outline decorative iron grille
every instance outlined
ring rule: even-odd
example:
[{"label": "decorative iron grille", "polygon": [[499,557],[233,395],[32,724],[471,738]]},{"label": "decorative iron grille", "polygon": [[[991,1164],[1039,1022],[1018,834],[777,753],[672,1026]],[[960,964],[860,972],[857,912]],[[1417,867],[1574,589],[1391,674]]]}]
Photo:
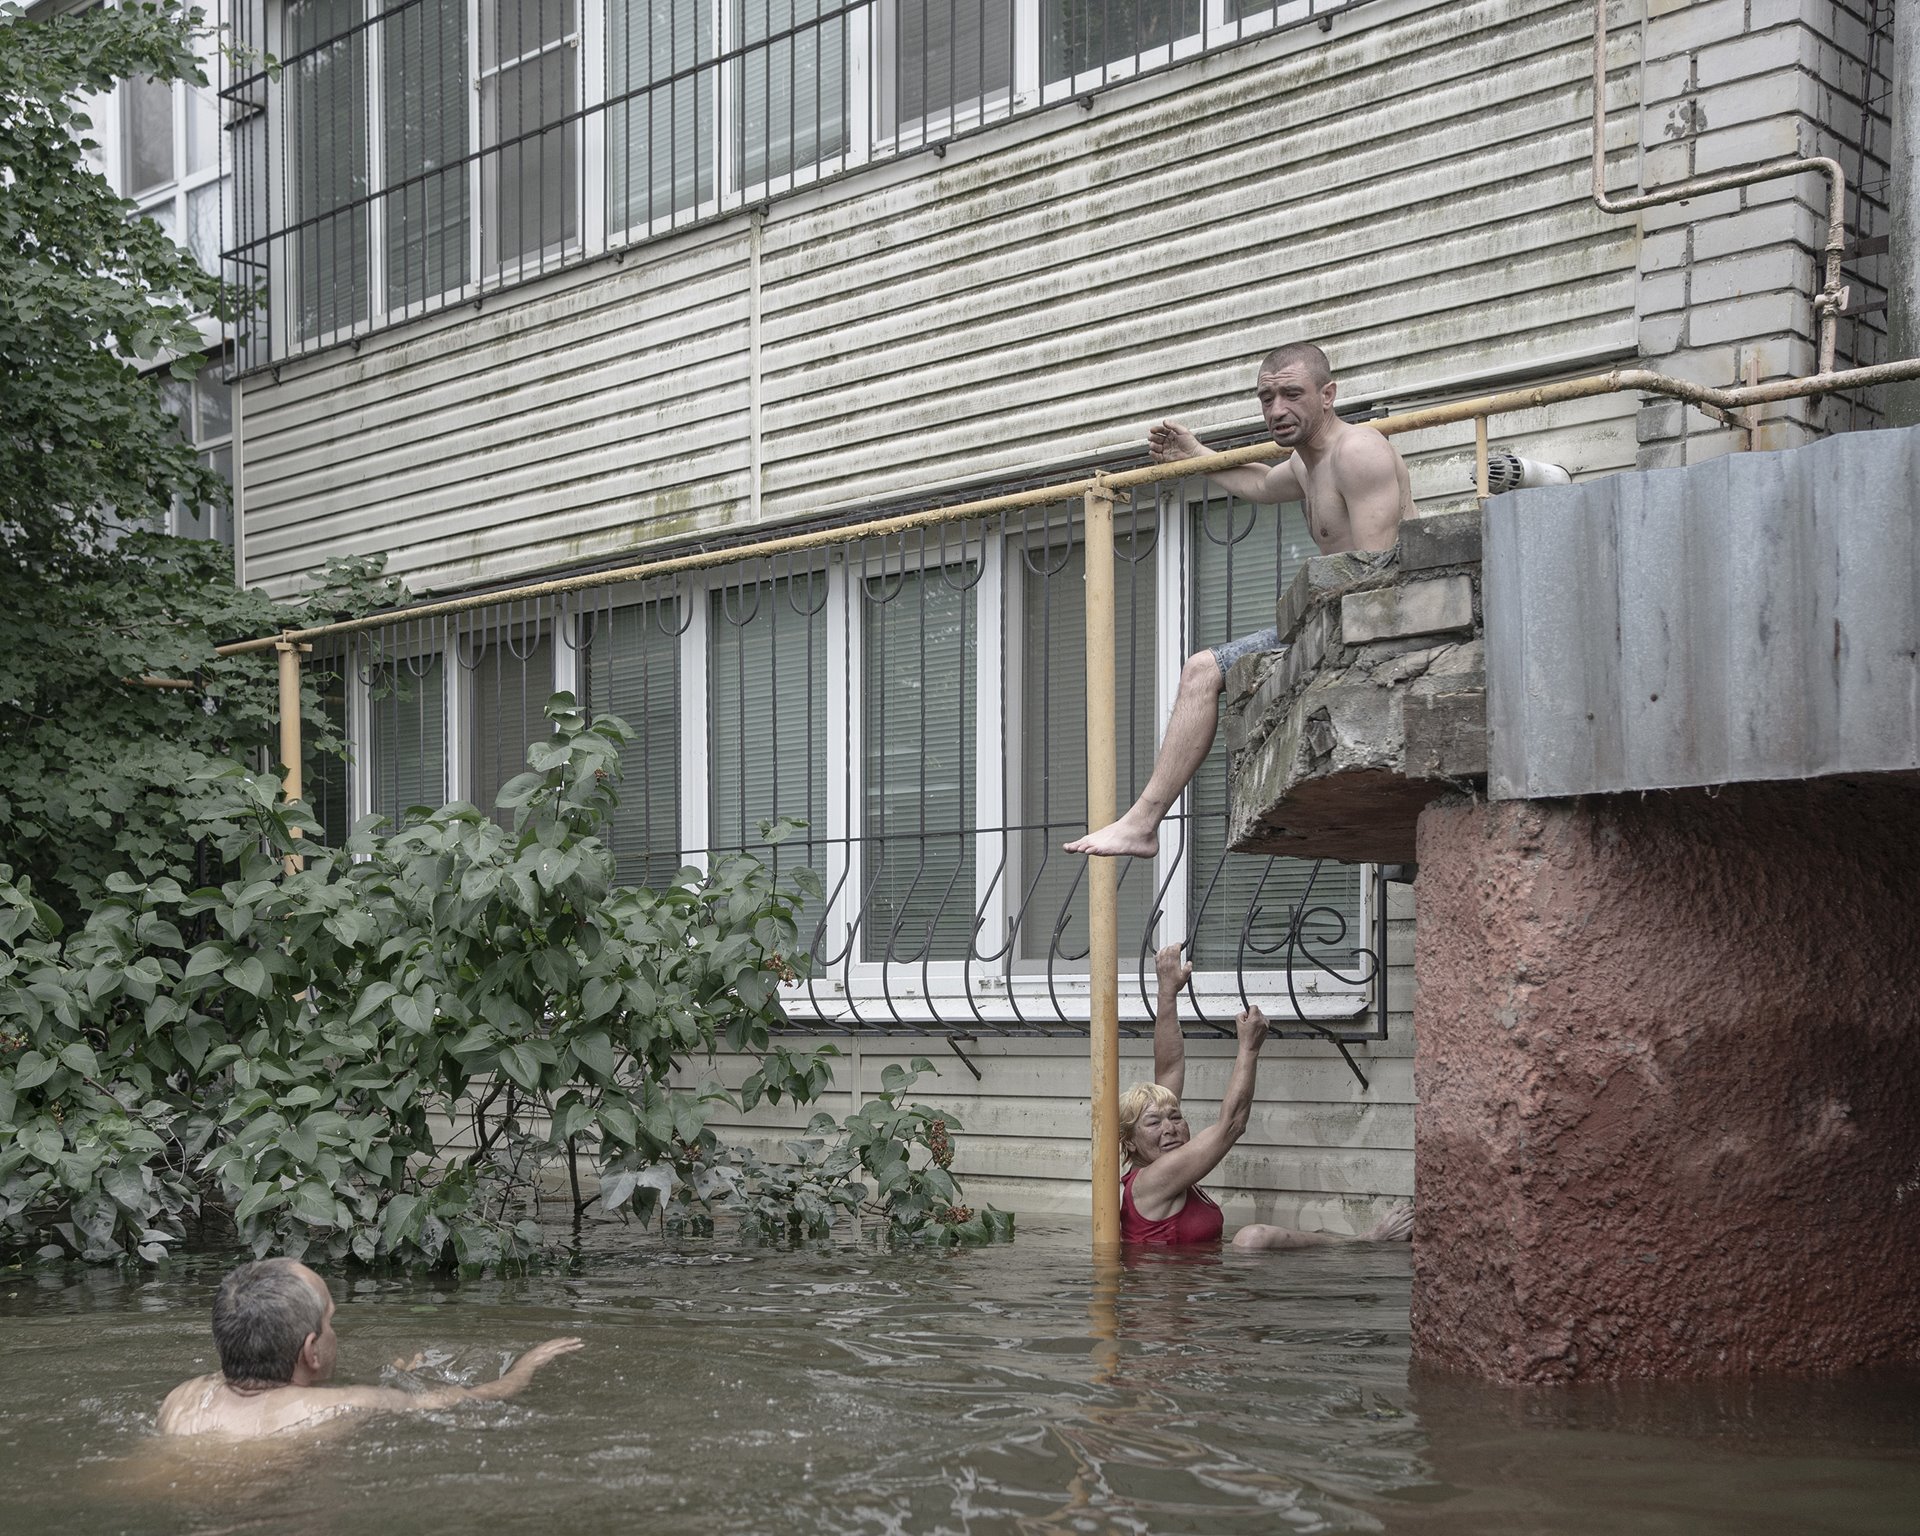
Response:
[{"label": "decorative iron grille", "polygon": [[[608,835],[621,880],[653,885],[724,851],[751,851],[782,873],[813,868],[825,890],[803,913],[812,974],[786,999],[797,1028],[884,1033],[1080,1035],[1087,1021],[1087,861],[1060,848],[1086,828],[1084,557],[1077,501],[739,561],[698,573],[564,592],[387,624],[315,663],[357,746],[353,773],[315,776],[316,801],[332,842],[358,817],[461,798],[486,807],[549,727],[543,709],[562,690],[632,728],[620,808]],[[1226,753],[1215,752],[1163,830],[1159,857],[1125,862],[1121,878],[1124,1028],[1152,1028],[1155,948],[1185,940],[1197,974],[1181,1011],[1191,1031],[1231,1033],[1234,1012],[1258,1002],[1284,1031],[1349,1041],[1385,1038],[1384,900],[1371,871],[1228,852]],[[1116,707],[1119,804],[1144,785],[1185,655],[1270,623],[1278,588],[1311,549],[1300,513],[1223,498],[1194,481],[1167,484],[1118,513]],[[805,824],[789,840],[767,843],[762,825],[784,817]]]}]

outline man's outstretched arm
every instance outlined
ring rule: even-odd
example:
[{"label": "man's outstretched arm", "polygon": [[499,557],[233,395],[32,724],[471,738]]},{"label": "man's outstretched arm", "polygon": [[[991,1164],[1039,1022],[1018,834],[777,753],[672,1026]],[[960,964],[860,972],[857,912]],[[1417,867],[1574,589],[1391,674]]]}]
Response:
[{"label": "man's outstretched arm", "polygon": [[524,1390],[538,1370],[560,1356],[583,1348],[583,1340],[571,1336],[548,1341],[526,1351],[497,1380],[473,1386],[443,1386],[418,1393],[392,1388],[348,1388],[343,1393],[353,1407],[392,1412],[436,1410],[472,1401],[494,1401],[510,1398]]},{"label": "man's outstretched arm", "polygon": [[[1234,497],[1261,504],[1274,504],[1303,499],[1303,492],[1291,457],[1273,465],[1250,465],[1207,475],[1208,482]],[[1149,450],[1156,463],[1171,463],[1201,456],[1213,451],[1181,424],[1168,420],[1149,428]]]}]

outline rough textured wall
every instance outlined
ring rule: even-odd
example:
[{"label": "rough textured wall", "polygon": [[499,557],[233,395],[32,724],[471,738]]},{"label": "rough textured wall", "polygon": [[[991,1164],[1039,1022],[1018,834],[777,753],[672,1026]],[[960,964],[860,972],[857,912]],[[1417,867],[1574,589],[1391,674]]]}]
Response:
[{"label": "rough textured wall", "polygon": [[1416,969],[1417,1210],[1413,1336],[1417,1360],[1509,1381],[1838,1369],[1884,1359],[1920,1359],[1920,944],[1920,786],[1891,779],[1684,791],[1604,800],[1437,804],[1422,817]]}]

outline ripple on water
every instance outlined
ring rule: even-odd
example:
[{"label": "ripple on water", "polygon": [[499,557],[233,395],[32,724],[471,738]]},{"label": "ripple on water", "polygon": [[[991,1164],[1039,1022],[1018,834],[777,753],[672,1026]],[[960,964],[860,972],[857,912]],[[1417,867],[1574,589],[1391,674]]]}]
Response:
[{"label": "ripple on water", "polygon": [[[344,1380],[480,1380],[537,1338],[575,1332],[589,1341],[514,1402],[364,1424],[320,1440],[221,1450],[153,1439],[152,1411],[168,1386],[212,1364],[205,1315],[223,1260],[187,1260],[153,1275],[48,1270],[0,1280],[0,1504],[9,1532],[392,1532],[646,1529],[695,1533],[1400,1531],[1421,1533],[1806,1530],[1910,1533],[1920,1500],[1920,1377],[1520,1395],[1408,1376],[1406,1250],[1330,1250],[1290,1255],[1155,1256],[1094,1281],[1079,1232],[1039,1223],[1009,1246],[957,1253],[823,1246],[792,1252],[601,1231],[575,1268],[460,1284],[406,1276],[336,1278]],[[389,1362],[425,1351],[416,1371]]]}]

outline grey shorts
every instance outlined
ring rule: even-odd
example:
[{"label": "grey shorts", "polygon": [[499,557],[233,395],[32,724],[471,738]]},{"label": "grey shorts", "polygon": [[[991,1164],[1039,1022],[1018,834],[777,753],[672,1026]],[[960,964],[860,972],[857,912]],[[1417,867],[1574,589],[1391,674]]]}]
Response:
[{"label": "grey shorts", "polygon": [[1270,626],[1261,631],[1234,639],[1211,648],[1211,652],[1224,678],[1236,662],[1252,653],[1280,649],[1280,643],[1277,627]]}]

